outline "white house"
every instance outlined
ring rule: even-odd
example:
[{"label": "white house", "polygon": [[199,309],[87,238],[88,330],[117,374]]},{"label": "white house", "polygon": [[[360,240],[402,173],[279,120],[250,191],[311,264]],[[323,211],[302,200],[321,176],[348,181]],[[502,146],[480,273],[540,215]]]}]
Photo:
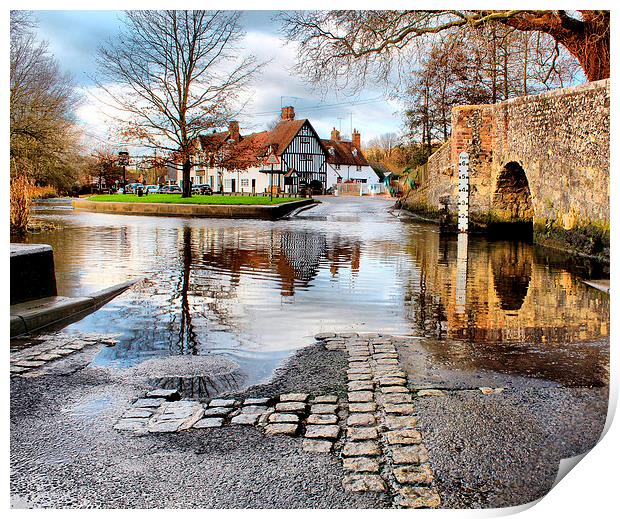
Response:
[{"label": "white house", "polygon": [[[271,130],[241,136],[239,122],[231,121],[227,131],[201,135],[198,140],[195,160],[190,175],[193,184],[209,184],[214,192],[259,194],[269,192],[270,188],[278,192],[297,194],[302,188],[315,194],[324,193],[329,187],[345,184],[360,184],[359,194],[375,194],[383,189],[378,177],[361,152],[360,133],[354,130],[352,141],[341,140],[339,132],[333,129],[330,140],[321,140],[308,119],[295,119],[295,112],[292,106],[282,108],[280,122]],[[278,163],[273,166],[273,174],[264,161],[269,154],[276,155]],[[170,178],[180,179],[180,172],[174,177],[175,168],[169,168]]]},{"label": "white house", "polygon": [[[295,119],[294,107],[282,107],[281,120],[272,130],[241,136],[238,122],[232,120],[227,131],[201,135],[198,144],[197,156],[203,159],[194,161],[200,165],[192,167],[190,176],[193,184],[209,184],[215,192],[258,193],[269,192],[271,185],[275,191],[294,194],[304,187],[315,193],[323,193],[327,187],[327,152],[315,130],[307,119]],[[272,153],[277,157],[278,163],[272,167],[265,164],[266,157]]]},{"label": "white house", "polygon": [[337,187],[341,184],[364,184],[359,187],[359,194],[375,194],[382,191],[379,178],[364,156],[361,150],[361,134],[354,128],[351,141],[341,139],[339,131],[334,128],[331,133],[331,139],[323,139],[322,142],[328,152],[328,187]]}]

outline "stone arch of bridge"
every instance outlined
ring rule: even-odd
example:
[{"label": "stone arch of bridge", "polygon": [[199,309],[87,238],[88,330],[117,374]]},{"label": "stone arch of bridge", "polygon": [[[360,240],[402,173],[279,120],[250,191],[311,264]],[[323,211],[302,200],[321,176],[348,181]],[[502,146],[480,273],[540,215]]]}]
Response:
[{"label": "stone arch of bridge", "polygon": [[518,161],[510,161],[503,166],[497,175],[493,195],[492,206],[494,217],[498,223],[514,224],[519,226],[523,231],[531,233],[533,229],[534,210],[529,182],[525,170]]}]

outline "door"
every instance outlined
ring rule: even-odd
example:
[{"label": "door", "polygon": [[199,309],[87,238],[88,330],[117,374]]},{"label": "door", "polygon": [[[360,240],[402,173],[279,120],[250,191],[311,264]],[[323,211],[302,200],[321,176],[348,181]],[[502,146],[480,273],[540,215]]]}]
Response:
[{"label": "door", "polygon": [[234,193],[236,192],[236,179],[231,179],[231,192]]},{"label": "door", "polygon": [[252,179],[251,182],[251,188],[253,195],[256,191],[256,179]]}]

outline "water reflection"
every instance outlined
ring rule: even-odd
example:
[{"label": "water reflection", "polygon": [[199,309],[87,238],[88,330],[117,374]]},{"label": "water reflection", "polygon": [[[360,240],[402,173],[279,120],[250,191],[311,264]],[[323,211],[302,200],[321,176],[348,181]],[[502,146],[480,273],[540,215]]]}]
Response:
[{"label": "water reflection", "polygon": [[[274,222],[164,218],[96,214],[74,211],[52,205],[38,213],[62,225],[62,229],[30,237],[31,242],[50,243],[54,248],[59,290],[62,295],[84,294],[142,274],[147,280],[69,329],[122,334],[118,347],[103,349],[94,363],[126,368],[156,356],[218,354],[232,357],[247,375],[243,383],[254,383],[271,375],[276,366],[295,349],[311,343],[313,334],[329,330],[410,334],[475,343],[555,343],[554,348],[569,348],[571,342],[608,336],[609,297],[582,284],[571,271],[575,268],[592,269],[592,265],[565,265],[528,243],[491,241],[475,236],[440,236],[435,226],[400,221],[388,212],[389,202],[369,199],[327,200],[317,208],[290,220]],[[208,392],[208,383],[182,381],[185,386]]]},{"label": "water reflection", "polygon": [[411,280],[407,291],[413,306],[413,317],[419,330],[429,336],[464,340],[474,342],[551,342],[585,340],[608,335],[609,299],[607,295],[593,291],[564,269],[536,262],[531,243],[506,241],[489,241],[479,236],[459,237],[441,237],[429,228],[412,235],[408,243],[408,248],[420,271],[419,279]]},{"label": "water reflection", "polygon": [[153,386],[165,389],[174,389],[178,391],[182,398],[197,399],[202,399],[209,398],[227,392],[234,392],[240,389],[244,378],[234,374],[222,375],[216,377],[206,376],[182,377],[166,377],[149,379],[149,381]]},{"label": "water reflection", "polygon": [[527,295],[532,276],[532,252],[530,244],[515,242],[507,242],[501,247],[495,247],[491,252],[491,265],[495,290],[500,302],[500,308],[505,311],[516,311],[520,310]]}]

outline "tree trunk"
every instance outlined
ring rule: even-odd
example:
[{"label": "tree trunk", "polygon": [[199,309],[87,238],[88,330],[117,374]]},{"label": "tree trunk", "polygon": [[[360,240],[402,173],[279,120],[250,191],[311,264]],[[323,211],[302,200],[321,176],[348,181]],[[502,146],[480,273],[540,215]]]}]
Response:
[{"label": "tree trunk", "polygon": [[593,81],[610,78],[610,11],[586,11],[580,11],[583,21],[567,16],[566,11],[542,11],[536,14],[532,13],[508,18],[502,22],[523,31],[538,31],[548,34],[565,47],[579,62],[588,80]]},{"label": "tree trunk", "polygon": [[610,45],[609,34],[604,35],[596,34],[589,34],[586,30],[581,34],[576,34],[569,38],[565,39],[557,39],[562,44],[576,57],[584,71],[588,81],[595,81],[608,78],[610,77]]},{"label": "tree trunk", "polygon": [[182,187],[182,198],[187,198],[191,197],[191,184],[190,179],[191,167],[191,163],[188,158],[183,164]]}]

